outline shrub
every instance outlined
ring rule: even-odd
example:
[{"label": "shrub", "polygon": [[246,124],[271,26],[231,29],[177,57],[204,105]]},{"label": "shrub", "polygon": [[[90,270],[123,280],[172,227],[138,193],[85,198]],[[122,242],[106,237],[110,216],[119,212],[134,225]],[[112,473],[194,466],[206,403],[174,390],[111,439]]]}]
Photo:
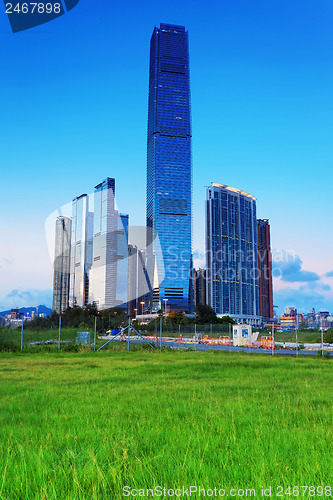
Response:
[{"label": "shrub", "polygon": [[327,330],[324,334],[324,342],[327,343],[332,344],[333,342],[333,329],[331,329]]},{"label": "shrub", "polygon": [[68,342],[61,346],[61,350],[65,352],[79,352],[80,348],[80,345],[74,342]]},{"label": "shrub", "polygon": [[322,354],[322,350],[318,350],[320,351],[317,351],[317,355],[320,357],[322,357],[326,359],[330,358],[330,352],[328,351],[324,351]]}]

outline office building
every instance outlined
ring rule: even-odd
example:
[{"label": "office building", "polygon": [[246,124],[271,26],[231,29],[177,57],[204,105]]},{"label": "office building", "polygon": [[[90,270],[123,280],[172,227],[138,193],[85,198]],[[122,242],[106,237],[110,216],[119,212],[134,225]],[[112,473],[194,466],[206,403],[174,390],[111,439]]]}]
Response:
[{"label": "office building", "polygon": [[69,303],[70,307],[76,306],[85,307],[89,301],[89,275],[92,264],[93,230],[93,213],[89,211],[89,198],[87,193],[73,199],[72,206],[71,241],[70,272],[70,280]]},{"label": "office building", "polygon": [[55,245],[54,270],[53,293],[53,310],[59,313],[63,312],[68,307],[69,295],[70,267],[71,232],[71,219],[63,216],[57,218],[56,222]]},{"label": "office building", "polygon": [[263,318],[264,324],[273,320],[273,294],[272,271],[271,244],[270,246],[270,227],[268,219],[258,219],[257,222],[258,257],[258,267],[259,289],[259,300],[260,314]]},{"label": "office building", "polygon": [[128,295],[127,289],[128,281],[128,215],[119,213],[115,208],[115,179],[108,177],[95,187],[94,198],[93,250],[93,261],[90,273],[90,303],[95,302],[99,309],[105,309],[117,306],[127,309]]},{"label": "office building", "polygon": [[129,244],[128,249],[128,256],[129,254],[128,263],[128,314],[135,317],[148,309],[149,303],[149,287],[146,275],[146,254],[145,250],[140,250],[137,246]]},{"label": "office building", "polygon": [[258,266],[257,226],[256,211],[256,198],[244,191],[222,184],[212,183],[207,190],[206,211],[207,302],[215,311],[218,316],[228,315],[241,323],[246,323],[257,325],[261,324],[259,301]]},{"label": "office building", "polygon": [[117,220],[117,253],[116,255],[117,263],[116,298],[116,304],[123,308],[127,311],[128,307],[128,236],[129,216],[126,214],[121,214],[116,211],[115,215]]},{"label": "office building", "polygon": [[207,303],[206,294],[206,270],[204,269],[193,269],[193,285],[194,307],[199,304],[205,304]]},{"label": "office building", "polygon": [[[146,212],[148,263],[148,274],[151,278],[151,299],[150,308],[151,312],[164,308],[166,303],[169,310],[179,310],[188,311],[190,307],[190,286],[192,239],[192,173],[190,95],[188,37],[185,27],[167,24],[161,24],[159,28],[155,28],[151,40],[150,51],[149,96],[147,148],[147,189]],[[156,234],[159,239],[161,251],[153,244]]]},{"label": "office building", "polygon": [[94,193],[94,215],[93,238],[93,262],[90,274],[90,303],[95,302],[99,310],[116,306],[116,279],[117,275],[116,271],[117,263],[116,257],[117,249],[117,241],[116,237],[117,225],[118,220],[115,213],[115,179],[111,178],[107,178],[96,186]]}]

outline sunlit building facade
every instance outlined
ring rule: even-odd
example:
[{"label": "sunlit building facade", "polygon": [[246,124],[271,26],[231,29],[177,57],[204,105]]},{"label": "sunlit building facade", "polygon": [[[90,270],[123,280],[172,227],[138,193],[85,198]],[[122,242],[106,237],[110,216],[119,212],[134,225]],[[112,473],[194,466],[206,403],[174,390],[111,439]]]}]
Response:
[{"label": "sunlit building facade", "polygon": [[128,236],[129,216],[126,214],[122,214],[115,210],[115,178],[107,178],[95,187],[94,198],[93,250],[92,265],[90,273],[90,303],[95,302],[99,309],[105,309],[117,306],[123,307],[127,311],[128,295]]},{"label": "sunlit building facade", "polygon": [[295,330],[297,325],[297,309],[293,307],[288,307],[290,308],[286,308],[284,313],[280,317],[280,325],[282,330]]},{"label": "sunlit building facade", "polygon": [[85,307],[89,301],[89,275],[92,264],[93,232],[93,213],[89,211],[89,198],[87,193],[73,199],[72,207],[71,242],[71,252],[69,304],[71,308],[76,305],[80,307]]},{"label": "sunlit building facade", "polygon": [[222,184],[212,183],[207,190],[206,213],[207,302],[219,316],[228,315],[240,322],[244,322],[255,325],[261,324],[259,301],[258,266],[257,226],[256,211],[256,198],[244,191]]},{"label": "sunlit building facade", "polygon": [[117,267],[117,240],[118,218],[115,212],[115,179],[108,177],[95,187],[94,196],[94,215],[93,238],[93,259],[92,268],[90,274],[90,303],[95,302],[99,310],[112,307],[117,306],[116,293]]},{"label": "sunlit building facade", "polygon": [[[152,293],[150,306],[151,312],[164,308],[166,303],[169,310],[189,310],[192,239],[192,172],[190,96],[188,34],[183,26],[161,24],[159,28],[155,28],[151,39],[150,52],[149,97],[147,149],[147,193],[146,210],[147,222],[148,273],[151,278]],[[158,235],[161,251],[158,251],[154,243],[154,234]]]}]

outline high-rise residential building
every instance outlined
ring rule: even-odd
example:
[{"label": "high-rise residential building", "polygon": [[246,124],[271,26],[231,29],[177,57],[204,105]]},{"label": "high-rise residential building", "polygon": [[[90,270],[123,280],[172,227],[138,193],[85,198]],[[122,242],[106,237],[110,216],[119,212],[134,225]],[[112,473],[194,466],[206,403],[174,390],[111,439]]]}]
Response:
[{"label": "high-rise residential building", "polygon": [[258,268],[257,226],[256,211],[256,198],[244,191],[222,184],[212,183],[207,190],[206,213],[206,242],[207,276],[207,302],[219,316],[228,315],[240,322],[245,322],[255,325],[261,323],[259,303]]},{"label": "high-rise residential building", "polygon": [[93,261],[92,268],[90,272],[90,303],[95,302],[99,309],[114,307],[116,303],[117,256],[117,237],[118,219],[115,213],[115,179],[108,177],[95,187],[94,196],[94,215],[93,238]]},{"label": "high-rise residential building", "polygon": [[80,307],[85,307],[89,301],[89,275],[92,264],[93,230],[93,213],[89,211],[89,198],[87,193],[73,199],[72,206],[71,244],[70,273],[69,305],[72,307],[76,305]]},{"label": "high-rise residential building", "polygon": [[194,302],[194,306],[198,305],[199,304],[205,304],[207,303],[206,294],[206,270],[204,269],[193,269],[193,282]]},{"label": "high-rise residential building", "polygon": [[53,310],[59,313],[63,312],[68,307],[69,295],[70,267],[71,234],[71,220],[70,218],[59,216],[56,221],[55,238],[54,276],[53,289]]},{"label": "high-rise residential building", "polygon": [[308,326],[311,328],[316,328],[317,326],[316,317],[316,313],[314,308],[312,308],[312,310],[308,312]]},{"label": "high-rise residential building", "polygon": [[273,292],[272,269],[271,247],[270,240],[270,227],[268,219],[257,219],[257,226],[258,254],[259,296],[260,314],[265,322],[268,322],[272,320],[274,315],[273,308]]},{"label": "high-rise residential building", "polygon": [[297,309],[294,307],[290,307],[286,308],[284,313],[280,317],[280,321],[281,329],[288,330],[292,330],[296,329],[297,323]]},{"label": "high-rise residential building", "polygon": [[[192,171],[190,93],[188,35],[184,26],[162,24],[153,30],[150,47],[149,97],[147,147],[147,190],[146,213],[148,261],[148,274],[151,278],[152,295],[150,307],[152,312],[164,308],[166,303],[168,310],[189,310],[192,242]],[[161,251],[157,250],[154,240],[154,235],[158,235]]]}]

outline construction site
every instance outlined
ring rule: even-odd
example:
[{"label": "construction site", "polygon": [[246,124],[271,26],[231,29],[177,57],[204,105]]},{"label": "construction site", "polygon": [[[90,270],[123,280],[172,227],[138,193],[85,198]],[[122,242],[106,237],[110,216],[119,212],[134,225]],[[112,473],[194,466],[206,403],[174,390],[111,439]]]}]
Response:
[{"label": "construction site", "polygon": [[188,348],[202,351],[210,349],[215,350],[228,350],[236,352],[264,352],[274,354],[296,355],[301,354],[316,354],[321,351],[323,356],[324,355],[333,357],[333,345],[321,343],[301,344],[297,342],[277,342],[274,337],[274,328],[271,335],[262,335],[257,331],[253,331],[252,325],[233,325],[230,335],[223,335],[216,337],[203,333],[195,326],[193,335],[183,334],[179,328],[179,336],[169,336],[163,332],[162,323],[161,321],[159,333],[156,329],[155,334],[143,334],[134,329],[131,323],[121,330],[114,330],[106,332],[106,336],[99,336],[99,338],[107,341],[98,349],[100,350],[113,341],[127,342],[129,350],[130,342],[139,343],[145,342],[153,348],[160,348],[168,346],[175,349]]}]

